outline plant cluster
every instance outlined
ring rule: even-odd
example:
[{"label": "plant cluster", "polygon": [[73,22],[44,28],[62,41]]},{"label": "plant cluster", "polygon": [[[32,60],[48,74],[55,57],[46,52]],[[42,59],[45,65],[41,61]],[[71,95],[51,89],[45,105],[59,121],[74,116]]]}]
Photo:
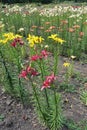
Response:
[{"label": "plant cluster", "polygon": [[[0,55],[2,62],[1,61],[3,72],[4,70],[4,81],[5,91],[15,96],[20,98],[24,106],[26,102],[25,102],[28,95],[26,97],[26,90],[24,84],[25,81],[22,79],[25,79],[27,84],[29,83],[29,88],[31,85],[31,89],[33,97],[34,106],[39,114],[40,118],[42,118],[42,119],[49,128],[54,130],[59,129],[61,128],[63,120],[61,104],[61,98],[59,93],[57,92],[56,91],[56,87],[54,84],[55,80],[57,79],[58,61],[60,45],[64,43],[65,41],[58,37],[57,34],[53,34],[47,37],[50,43],[50,39],[54,40],[55,44],[53,53],[49,51],[45,44],[45,39],[40,36],[30,35],[30,33],[26,39],[25,39],[20,35],[9,32],[10,33],[2,33],[1,37],[0,38]],[[29,51],[28,56],[27,62],[28,63],[24,62],[26,49],[29,49],[26,51]],[[50,62],[51,64],[50,57],[54,58],[53,59],[53,64],[51,68],[50,67]],[[55,49],[55,45],[56,47],[56,52]],[[39,98],[40,96],[40,100]]]},{"label": "plant cluster", "polygon": [[8,31],[10,32],[11,31],[15,33],[15,34],[17,33],[25,37],[27,37],[27,36],[30,31],[30,35],[34,35],[43,36],[44,40],[45,38],[46,44],[48,41],[47,36],[51,35],[52,33],[54,34],[58,34],[59,36],[60,37],[66,41],[66,44],[62,44],[60,55],[68,56],[75,55],[77,60],[78,59],[81,58],[82,55],[80,54],[86,54],[87,52],[87,44],[86,40],[87,40],[86,34],[87,28],[87,21],[86,19],[87,15],[87,11],[86,6],[71,6],[63,7],[61,6],[47,7],[42,6],[41,9],[36,8],[31,5],[25,5],[25,7],[21,7],[17,5],[11,7],[8,5],[2,12],[1,10],[1,14],[2,20],[1,18],[0,26],[1,30]]}]

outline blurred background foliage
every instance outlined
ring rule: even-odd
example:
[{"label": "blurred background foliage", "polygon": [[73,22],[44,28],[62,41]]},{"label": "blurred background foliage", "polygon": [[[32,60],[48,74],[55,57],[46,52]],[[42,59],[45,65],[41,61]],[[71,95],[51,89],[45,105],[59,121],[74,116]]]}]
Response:
[{"label": "blurred background foliage", "polygon": [[1,0],[2,3],[6,4],[6,3],[10,4],[17,3],[25,3],[30,2],[31,3],[35,2],[38,3],[48,4],[52,2],[63,2],[67,1],[80,2],[87,2],[87,0]]}]

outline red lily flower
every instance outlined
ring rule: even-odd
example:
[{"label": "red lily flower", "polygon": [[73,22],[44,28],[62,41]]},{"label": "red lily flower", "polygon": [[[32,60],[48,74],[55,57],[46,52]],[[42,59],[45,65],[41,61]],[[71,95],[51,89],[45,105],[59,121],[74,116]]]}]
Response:
[{"label": "red lily flower", "polygon": [[31,76],[37,76],[38,74],[38,72],[33,68],[31,68]]},{"label": "red lily flower", "polygon": [[50,88],[50,86],[56,78],[54,75],[54,73],[52,74],[51,75],[46,77],[46,79],[43,84],[41,88],[41,90],[42,90],[46,88]]},{"label": "red lily flower", "polygon": [[26,70],[22,70],[22,71],[19,76],[20,79],[21,77],[27,79],[27,74]]},{"label": "red lily flower", "polygon": [[37,76],[39,73],[33,68],[29,66],[24,70],[21,70],[23,71],[19,74],[19,78],[22,78],[20,77],[27,79],[28,74],[31,76]]},{"label": "red lily flower", "polygon": [[37,76],[38,74],[38,72],[33,68],[29,66],[28,66],[26,70],[29,75],[29,72],[31,76]]},{"label": "red lily flower", "polygon": [[48,83],[52,83],[56,78],[54,75],[54,72],[52,75],[48,76],[47,76],[46,80],[50,82]]},{"label": "red lily flower", "polygon": [[44,50],[42,50],[41,53],[42,56],[46,58],[47,58],[47,57],[49,53],[48,51]]},{"label": "red lily flower", "polygon": [[48,81],[44,81],[42,88],[41,86],[41,91],[46,88],[50,88],[50,85]]},{"label": "red lily flower", "polygon": [[26,72],[29,73],[31,72],[31,67],[29,66],[27,67],[26,68]]},{"label": "red lily flower", "polygon": [[22,39],[18,37],[16,38],[15,38],[11,44],[11,46],[16,47],[18,45],[16,44],[24,45],[24,43]]},{"label": "red lily flower", "polygon": [[13,41],[11,44],[11,46],[16,47],[16,42]]},{"label": "red lily flower", "polygon": [[37,61],[40,57],[38,55],[34,55],[31,57],[31,61]]}]

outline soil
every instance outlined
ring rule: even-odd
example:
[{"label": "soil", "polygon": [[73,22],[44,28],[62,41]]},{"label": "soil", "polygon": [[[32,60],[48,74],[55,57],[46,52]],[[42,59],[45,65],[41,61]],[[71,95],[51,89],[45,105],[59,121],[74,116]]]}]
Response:
[{"label": "soil", "polygon": [[[27,108],[23,108],[22,104],[18,101],[13,98],[9,95],[4,92],[3,91],[1,86],[0,91],[0,130],[49,130],[39,122],[32,106],[30,106]],[[63,90],[60,92],[62,96],[63,104],[63,113],[67,120],[68,119],[72,119],[76,122],[79,122],[81,120],[87,120],[87,107],[80,99],[80,93],[81,89],[86,89],[87,91],[87,80],[83,82],[83,79],[87,79],[87,65],[85,62],[83,65],[83,63],[79,61],[75,61],[74,71],[78,74],[80,75],[77,77],[73,76],[71,80],[71,83],[75,85],[75,92],[71,92]],[[60,65],[61,64],[68,59],[62,56]],[[64,71],[60,71],[59,76],[60,78],[64,76],[63,75]],[[68,129],[64,127],[62,130],[70,130]]]}]

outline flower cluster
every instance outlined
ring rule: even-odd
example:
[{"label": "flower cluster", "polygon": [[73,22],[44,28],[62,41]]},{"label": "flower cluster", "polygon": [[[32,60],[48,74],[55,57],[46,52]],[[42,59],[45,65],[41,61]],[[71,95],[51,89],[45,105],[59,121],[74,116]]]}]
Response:
[{"label": "flower cluster", "polygon": [[41,89],[42,90],[46,88],[50,88],[50,85],[54,82],[52,81],[56,80],[56,77],[54,75],[54,73],[49,76],[47,76],[45,81],[44,81],[42,86]]},{"label": "flower cluster", "polygon": [[6,5],[6,9],[4,9],[0,12],[7,14],[5,15],[8,16],[13,13],[15,13],[22,14],[24,18],[25,17],[27,17],[25,16],[35,13],[33,12],[37,12],[40,14],[38,15],[50,17],[50,16],[53,17],[51,16],[55,17],[53,16],[59,16],[65,13],[71,12],[69,13],[73,15],[74,12],[77,16],[77,14],[81,15],[83,13],[87,13],[87,6],[82,6],[84,5],[80,6],[62,6],[58,4],[58,5],[50,7],[46,6],[48,7],[42,5],[41,9],[38,10],[38,7],[33,7],[31,4],[27,5],[29,4],[22,6],[21,7],[17,5],[13,5],[11,8],[9,5]]},{"label": "flower cluster", "polygon": [[32,56],[31,59],[31,61],[35,61],[40,60],[43,58],[47,58],[47,56],[51,53],[45,50],[42,50],[40,54],[41,55],[37,55],[37,54]]},{"label": "flower cluster", "polygon": [[28,75],[34,77],[32,76],[37,76],[38,74],[38,72],[33,68],[29,66],[27,67],[26,68],[26,69],[21,71],[20,75],[19,73],[19,78],[23,78],[27,79],[27,77]]},{"label": "flower cluster", "polygon": [[19,44],[20,45],[24,45],[24,41],[20,38],[19,37],[15,38],[11,44],[11,46],[15,47]]},{"label": "flower cluster", "polygon": [[34,47],[35,44],[39,44],[43,42],[41,41],[44,41],[44,38],[40,37],[42,36],[38,37],[40,36],[31,35],[29,34],[27,39],[29,42],[30,47]]},{"label": "flower cluster", "polygon": [[62,44],[64,44],[62,43],[66,41],[62,39],[57,36],[57,34],[53,34],[50,36],[47,37],[50,38],[54,40],[54,41]]},{"label": "flower cluster", "polygon": [[18,37],[21,38],[23,37],[17,34],[15,35],[14,33],[10,32],[9,33],[5,33],[2,35],[2,39],[0,39],[0,42],[4,44],[5,44],[14,39]]}]

